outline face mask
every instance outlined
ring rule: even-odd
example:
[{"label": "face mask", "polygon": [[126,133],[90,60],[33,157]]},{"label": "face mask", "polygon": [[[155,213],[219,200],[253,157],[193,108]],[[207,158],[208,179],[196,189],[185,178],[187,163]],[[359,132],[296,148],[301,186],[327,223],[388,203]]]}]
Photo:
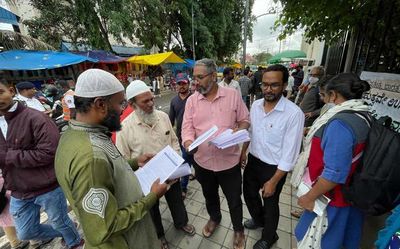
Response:
[{"label": "face mask", "polygon": [[303,84],[308,85],[310,83],[309,78],[311,77],[306,77],[303,82]]},{"label": "face mask", "polygon": [[325,105],[327,109],[331,109],[333,107],[337,105],[334,103],[328,103]]},{"label": "face mask", "polygon": [[329,103],[325,104],[321,109],[321,111],[320,115],[323,115],[325,113],[330,109],[334,107],[336,105],[333,103]]},{"label": "face mask", "polygon": [[315,77],[309,77],[309,81],[312,85],[313,84],[319,81],[319,78]]}]

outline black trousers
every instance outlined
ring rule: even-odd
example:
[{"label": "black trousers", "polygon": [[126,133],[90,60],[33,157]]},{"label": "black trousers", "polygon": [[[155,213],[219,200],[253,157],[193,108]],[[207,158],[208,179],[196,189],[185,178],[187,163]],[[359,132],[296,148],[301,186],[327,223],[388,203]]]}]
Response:
[{"label": "black trousers", "polygon": [[203,194],[205,198],[207,211],[210,216],[210,219],[218,223],[220,222],[222,217],[221,213],[219,193],[218,190],[220,185],[227,201],[234,231],[243,231],[244,229],[242,221],[243,217],[243,210],[241,197],[242,191],[242,179],[240,166],[238,165],[230,169],[216,172],[205,169],[200,166],[195,161],[194,165],[196,178],[199,182],[202,188]]},{"label": "black trousers", "polygon": [[[168,191],[166,192],[165,197],[173,219],[174,225],[178,230],[188,223],[188,217],[182,197],[182,193],[180,183],[179,181],[172,185]],[[150,213],[155,226],[158,238],[162,238],[165,234],[164,229],[162,224],[162,220],[159,208],[159,201],[157,200],[156,204],[150,209]]]},{"label": "black trousers", "polygon": [[277,169],[277,165],[270,165],[249,154],[247,166],[244,171],[243,180],[243,186],[244,198],[251,216],[256,223],[265,225],[262,234],[262,239],[272,244],[272,242],[278,226],[280,213],[279,206],[279,197],[285,182],[286,176],[281,179],[277,185],[273,196],[266,198],[261,198],[259,191],[267,181],[273,177]]}]

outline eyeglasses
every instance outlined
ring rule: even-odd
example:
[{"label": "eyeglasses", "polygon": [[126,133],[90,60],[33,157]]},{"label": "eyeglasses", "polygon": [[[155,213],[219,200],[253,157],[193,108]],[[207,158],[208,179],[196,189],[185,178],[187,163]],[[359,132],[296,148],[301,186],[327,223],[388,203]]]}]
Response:
[{"label": "eyeglasses", "polygon": [[262,83],[261,88],[266,90],[267,89],[270,87],[272,90],[276,90],[280,88],[282,85],[280,83],[276,83],[268,84]]},{"label": "eyeglasses", "polygon": [[193,79],[196,80],[202,80],[208,76],[214,73],[215,72],[213,72],[203,75],[193,75]]}]

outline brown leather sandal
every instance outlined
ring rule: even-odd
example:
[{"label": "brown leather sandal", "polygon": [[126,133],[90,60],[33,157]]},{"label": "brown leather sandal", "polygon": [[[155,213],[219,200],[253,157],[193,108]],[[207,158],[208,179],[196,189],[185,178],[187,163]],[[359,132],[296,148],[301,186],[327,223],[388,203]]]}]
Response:
[{"label": "brown leather sandal", "polygon": [[167,241],[165,237],[161,237],[163,238],[160,238],[161,245],[161,249],[169,249],[169,246]]},{"label": "brown leather sandal", "polygon": [[207,238],[211,237],[215,230],[219,224],[220,223],[215,222],[210,219],[204,227],[202,231],[203,236],[206,238]]},{"label": "brown leather sandal", "polygon": [[187,224],[180,229],[185,232],[187,235],[191,236],[195,235],[196,231],[194,226],[190,224]]}]

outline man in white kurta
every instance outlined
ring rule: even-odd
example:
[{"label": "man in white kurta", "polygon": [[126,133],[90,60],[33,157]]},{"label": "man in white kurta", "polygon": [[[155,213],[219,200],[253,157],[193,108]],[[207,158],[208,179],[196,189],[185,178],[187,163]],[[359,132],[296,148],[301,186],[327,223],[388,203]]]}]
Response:
[{"label": "man in white kurta", "polygon": [[[139,80],[135,80],[126,88],[126,96],[130,105],[136,110],[128,116],[122,123],[122,130],[117,133],[116,145],[126,159],[135,158],[142,154],[156,154],[164,148],[169,145],[179,154],[181,154],[179,143],[176,135],[167,114],[163,112],[154,109],[154,97],[147,85],[143,82]],[[192,225],[188,224],[188,218],[182,197],[180,182],[175,182],[168,191],[165,196],[167,202],[176,228],[181,230],[190,235],[195,235],[195,229]],[[161,241],[163,248],[168,248],[168,244],[165,238],[164,229],[162,225],[160,212],[158,202],[151,210],[151,215],[156,228],[158,237]]]}]

